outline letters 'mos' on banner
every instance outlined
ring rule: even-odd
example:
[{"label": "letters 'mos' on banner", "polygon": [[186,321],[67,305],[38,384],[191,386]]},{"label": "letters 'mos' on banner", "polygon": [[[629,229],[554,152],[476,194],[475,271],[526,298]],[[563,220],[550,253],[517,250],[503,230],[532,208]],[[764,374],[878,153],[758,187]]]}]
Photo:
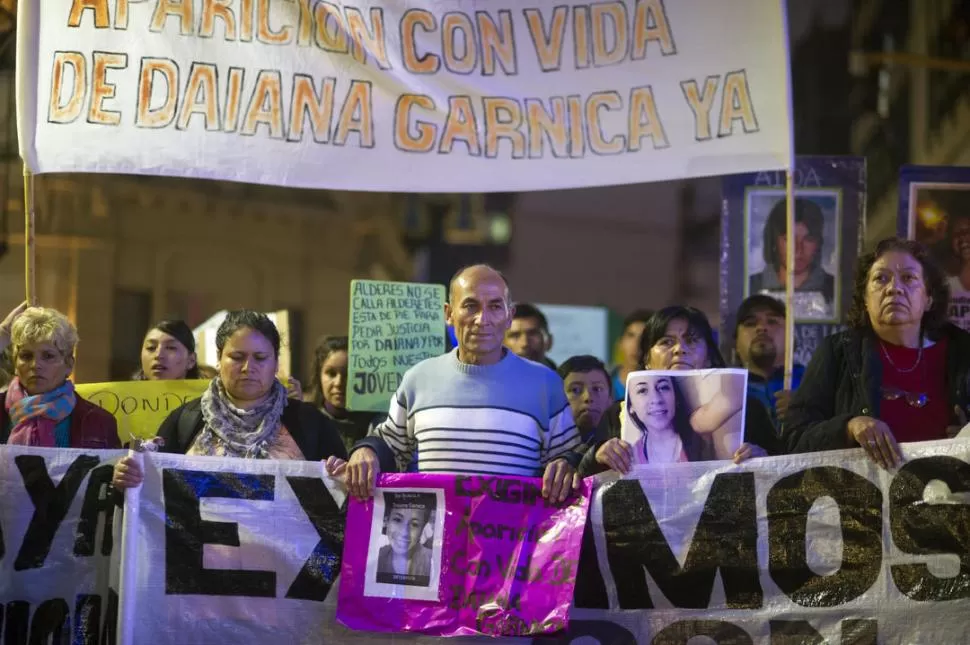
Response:
[{"label": "letters 'mos' on banner", "polygon": [[445,349],[445,327],[444,308],[446,289],[443,285],[362,280],[352,280],[350,291],[350,303],[348,373],[348,408],[355,411],[387,412],[390,400],[396,391],[403,375],[410,367],[423,360],[442,354]]},{"label": "letters 'mos' on banner", "polygon": [[33,172],[125,172],[224,179],[289,186],[365,190],[480,192],[617,184],[788,167],[790,155],[789,80],[783,6],[781,0],[616,0],[597,3],[495,0],[422,0],[406,3],[243,0],[36,0],[19,5],[18,116],[22,156]]}]

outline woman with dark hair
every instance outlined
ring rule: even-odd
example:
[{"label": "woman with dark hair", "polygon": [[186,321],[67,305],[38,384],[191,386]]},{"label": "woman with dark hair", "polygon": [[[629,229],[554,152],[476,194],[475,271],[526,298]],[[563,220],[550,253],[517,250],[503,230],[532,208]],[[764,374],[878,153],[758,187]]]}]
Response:
[{"label": "woman with dark hair", "polygon": [[861,447],[872,460],[886,469],[901,463],[901,456],[897,443],[943,439],[965,425],[969,401],[967,385],[970,374],[970,335],[947,321],[949,294],[944,273],[924,246],[916,241],[891,238],[881,241],[874,251],[859,258],[847,331],[826,338],[814,354],[799,387],[791,401],[785,425],[785,439],[793,453]]},{"label": "woman with dark hair", "polygon": [[202,378],[197,361],[194,335],[190,327],[183,320],[162,320],[149,329],[144,338],[141,353],[141,368],[133,375],[133,380],[177,380]]},{"label": "woman with dark hair", "polygon": [[[724,368],[726,364],[717,346],[713,330],[705,314],[696,308],[685,306],[671,306],[660,310],[651,317],[642,334],[640,344],[640,370],[684,370]],[[603,416],[592,446],[583,459],[580,472],[584,476],[609,469],[627,473],[635,462],[632,445],[621,439],[621,403],[614,404]],[[774,426],[766,409],[755,399],[747,398],[744,432],[746,440],[734,454],[734,461],[739,463],[749,458],[779,453]],[[720,397],[692,414],[693,432],[712,433],[735,411]]]},{"label": "woman with dark hair", "polygon": [[348,378],[348,336],[324,336],[316,347],[309,391],[305,400],[311,403],[325,415],[337,429],[348,451],[352,448],[355,443],[367,435],[377,419],[384,418],[381,414],[366,412],[353,412],[346,409],[347,399],[346,393]]},{"label": "woman with dark hair", "polygon": [[[252,311],[240,310],[229,313],[217,332],[216,341],[219,375],[213,379],[201,398],[188,402],[172,412],[159,428],[158,435],[164,442],[159,449],[164,452],[204,456],[317,461],[334,457],[345,460],[347,452],[337,432],[326,418],[310,404],[288,397],[286,389],[276,377],[281,340],[277,329],[266,315]],[[129,488],[141,484],[142,474],[135,461],[125,457],[115,468],[113,483],[117,489]]]},{"label": "woman with dark hair", "polygon": [[626,406],[630,420],[640,432],[639,439],[632,444],[634,464],[650,463],[651,459],[659,463],[670,463],[702,460],[703,445],[691,424],[688,403],[675,379],[668,376],[635,376],[626,397]]},{"label": "woman with dark hair", "polygon": [[[799,292],[815,292],[822,295],[826,307],[831,308],[834,300],[835,285],[834,278],[822,268],[822,249],[824,238],[824,217],[821,207],[812,200],[802,197],[795,197],[795,232],[794,289]],[[765,269],[760,273],[750,276],[749,290],[751,294],[784,292],[786,281],[786,215],[787,201],[783,197],[772,207],[763,229],[763,254]]]}]

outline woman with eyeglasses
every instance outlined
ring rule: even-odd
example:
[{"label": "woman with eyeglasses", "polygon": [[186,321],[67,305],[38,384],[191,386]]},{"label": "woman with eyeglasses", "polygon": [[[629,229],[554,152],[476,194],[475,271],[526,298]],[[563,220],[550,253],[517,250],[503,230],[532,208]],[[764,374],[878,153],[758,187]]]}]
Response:
[{"label": "woman with eyeglasses", "polygon": [[966,424],[969,400],[967,380],[970,375],[970,335],[947,321],[949,292],[944,273],[923,245],[915,241],[890,238],[879,243],[874,251],[858,258],[852,306],[848,315],[849,330],[826,338],[812,358],[798,390],[794,393],[785,422],[785,439],[793,453],[861,447],[874,462],[887,469],[902,462],[898,443],[943,439],[951,436]]}]

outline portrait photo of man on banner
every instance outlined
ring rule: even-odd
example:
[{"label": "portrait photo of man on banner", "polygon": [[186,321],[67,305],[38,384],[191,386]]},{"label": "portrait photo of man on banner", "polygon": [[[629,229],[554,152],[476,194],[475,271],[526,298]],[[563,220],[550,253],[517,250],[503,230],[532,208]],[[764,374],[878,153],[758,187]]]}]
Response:
[{"label": "portrait photo of man on banner", "polygon": [[[841,244],[841,193],[836,189],[796,191],[795,204],[794,308],[796,320],[824,321],[838,321],[840,315],[838,291],[840,282],[839,263]],[[775,189],[753,189],[747,192],[744,206],[748,248],[746,274],[749,278],[745,295],[763,294],[785,300],[786,255],[786,203],[784,191]]]},{"label": "portrait photo of man on banner", "polygon": [[746,369],[672,371],[648,370],[633,372],[628,376],[621,437],[633,447],[633,465],[662,464],[731,459],[744,441],[744,426],[747,380]]}]

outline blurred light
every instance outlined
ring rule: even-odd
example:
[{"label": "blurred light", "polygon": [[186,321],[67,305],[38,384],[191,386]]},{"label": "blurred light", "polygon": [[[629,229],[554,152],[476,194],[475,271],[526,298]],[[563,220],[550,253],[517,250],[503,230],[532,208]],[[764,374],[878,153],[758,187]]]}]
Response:
[{"label": "blurred light", "polygon": [[929,204],[918,208],[917,215],[922,226],[931,230],[942,230],[945,226],[947,218],[946,213],[934,204]]},{"label": "blurred light", "polygon": [[508,244],[511,237],[511,225],[509,216],[505,213],[491,213],[489,216],[489,238],[491,243],[496,244]]}]

